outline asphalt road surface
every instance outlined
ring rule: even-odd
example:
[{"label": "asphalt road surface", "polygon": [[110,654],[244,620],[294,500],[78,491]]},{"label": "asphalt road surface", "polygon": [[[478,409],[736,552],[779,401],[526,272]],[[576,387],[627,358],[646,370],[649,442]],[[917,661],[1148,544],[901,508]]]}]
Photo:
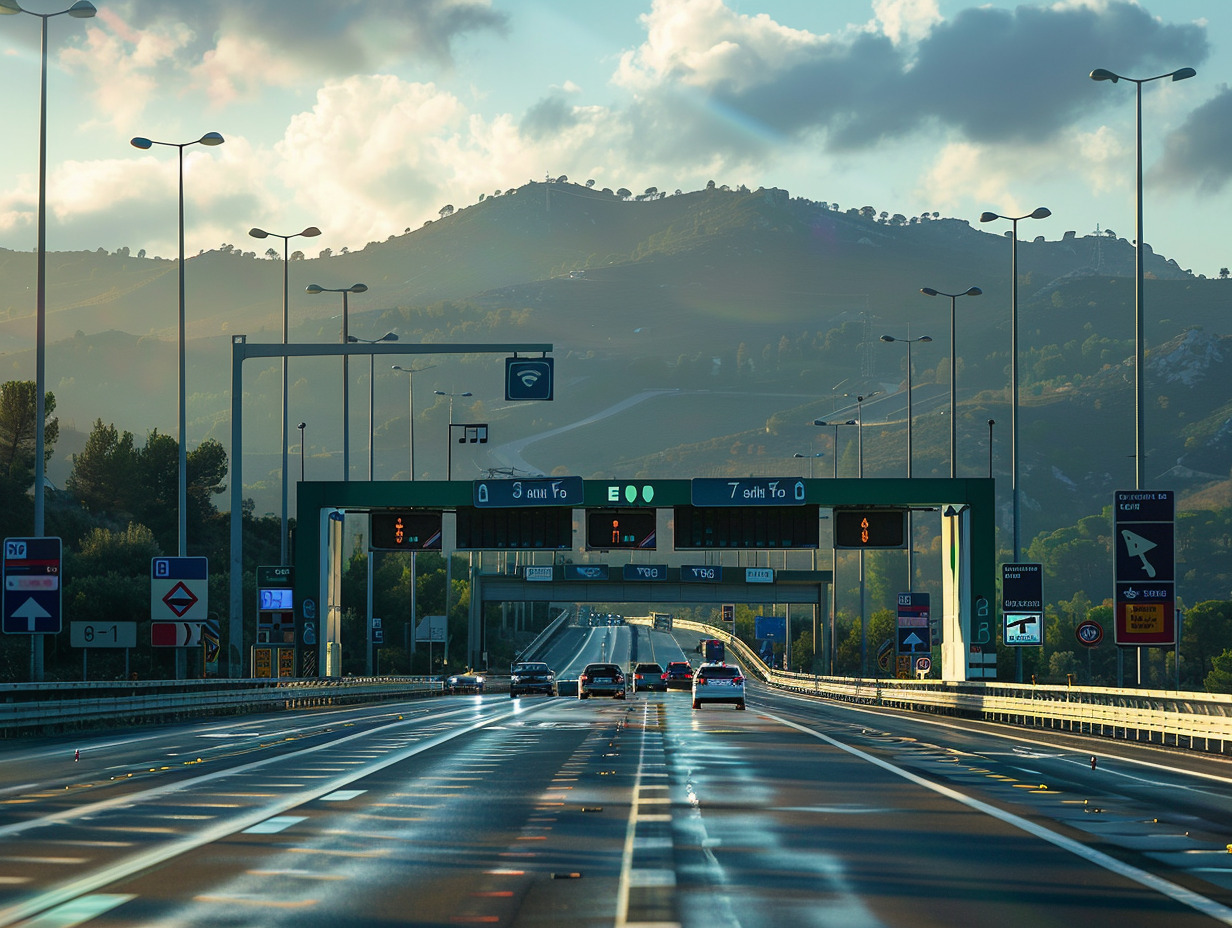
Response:
[{"label": "asphalt road surface", "polygon": [[[1232,922],[1232,766],[1217,760],[926,716],[909,716],[778,694],[750,682],[748,712],[721,705],[692,711],[687,692],[632,694],[625,701],[483,695],[321,710],[0,744],[0,925],[319,928],[356,925],[624,926],[872,928],[876,926],[1194,926]],[[698,659],[695,637],[619,627],[579,630],[578,659],[628,661],[636,638],[637,660]]]}]

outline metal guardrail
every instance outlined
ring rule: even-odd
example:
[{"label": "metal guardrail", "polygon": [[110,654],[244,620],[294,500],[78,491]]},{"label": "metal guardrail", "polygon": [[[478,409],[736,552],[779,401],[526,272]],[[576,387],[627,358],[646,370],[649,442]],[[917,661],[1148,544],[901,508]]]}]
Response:
[{"label": "metal guardrail", "polygon": [[149,723],[205,715],[222,715],[269,711],[281,711],[357,702],[441,695],[444,683],[437,677],[416,676],[393,678],[292,679],[266,680],[217,679],[193,681],[133,681],[66,683],[0,684],[0,737],[42,733],[101,724]]},{"label": "metal guardrail", "polygon": [[545,646],[548,642],[565,623],[571,615],[570,610],[562,610],[561,614],[544,628],[516,657],[517,661],[533,660],[534,656],[541,647]]},{"label": "metal guardrail", "polygon": [[1194,692],[1022,684],[984,681],[959,683],[934,680],[832,677],[776,671],[768,667],[750,647],[727,631],[700,623],[677,619],[674,628],[696,631],[704,637],[722,639],[738,655],[746,670],[771,685],[794,692],[849,702],[884,706],[1133,741],[1218,754],[1232,753],[1232,695]]}]

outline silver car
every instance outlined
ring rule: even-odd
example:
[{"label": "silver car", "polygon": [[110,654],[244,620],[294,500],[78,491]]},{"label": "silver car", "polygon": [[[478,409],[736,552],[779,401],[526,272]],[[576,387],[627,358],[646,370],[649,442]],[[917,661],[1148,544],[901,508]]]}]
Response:
[{"label": "silver car", "polygon": [[703,703],[730,703],[740,710],[745,710],[745,682],[743,673],[738,667],[724,663],[707,663],[701,665],[694,674],[692,682],[692,706],[694,710],[700,709]]}]

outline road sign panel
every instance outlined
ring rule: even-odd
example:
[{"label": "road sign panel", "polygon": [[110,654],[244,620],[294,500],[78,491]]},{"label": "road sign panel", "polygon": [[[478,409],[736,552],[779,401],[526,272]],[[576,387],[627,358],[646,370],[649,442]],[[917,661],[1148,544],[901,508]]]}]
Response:
[{"label": "road sign panel", "polygon": [[70,643],[71,647],[92,648],[127,648],[136,647],[137,639],[137,622],[70,622]]},{"label": "road sign panel", "polygon": [[1174,581],[1174,523],[1127,523],[1119,522],[1114,540],[1116,547],[1116,578],[1118,582],[1137,581]]},{"label": "road sign panel", "polygon": [[1097,646],[1102,641],[1103,635],[1103,627],[1097,622],[1093,620],[1086,620],[1078,624],[1075,630],[1075,635],[1080,644],[1089,647]]},{"label": "road sign panel", "polygon": [[1114,520],[1118,522],[1172,522],[1175,517],[1175,508],[1174,491],[1125,490],[1114,493]]},{"label": "road sign panel", "polygon": [[1003,643],[1008,646],[1038,646],[1043,644],[1041,613],[1004,613]]},{"label": "road sign panel", "polygon": [[584,483],[581,477],[566,476],[560,477],[480,480],[473,483],[473,503],[476,508],[529,507],[554,506],[581,506],[584,501]]},{"label": "road sign panel", "polygon": [[1175,493],[1169,490],[1125,490],[1114,493],[1114,639],[1118,646],[1174,645],[1176,639],[1175,616]]},{"label": "road sign panel", "polygon": [[1002,565],[1002,612],[1009,613],[1043,612],[1042,580],[1042,564],[1034,563],[1026,563],[1010,564]]},{"label": "road sign panel", "polygon": [[744,506],[797,506],[805,504],[805,481],[799,478],[693,478],[690,484],[691,504],[696,507]]},{"label": "road sign panel", "polygon": [[203,622],[178,622],[152,621],[150,626],[151,636],[151,645],[155,647],[190,647],[200,645],[202,638]]},{"label": "road sign panel", "polygon": [[2,631],[11,634],[56,634],[62,630],[61,591],[62,543],[59,537],[39,537],[35,538],[8,538],[4,540],[3,562]]},{"label": "road sign panel", "polygon": [[185,621],[195,623],[204,622],[208,617],[208,559],[204,557],[159,557],[151,559],[151,620],[155,622],[162,621]]},{"label": "road sign panel", "polygon": [[552,400],[554,391],[554,359],[550,357],[530,358],[507,357],[505,360],[506,374],[505,400],[509,401],[526,400]]}]

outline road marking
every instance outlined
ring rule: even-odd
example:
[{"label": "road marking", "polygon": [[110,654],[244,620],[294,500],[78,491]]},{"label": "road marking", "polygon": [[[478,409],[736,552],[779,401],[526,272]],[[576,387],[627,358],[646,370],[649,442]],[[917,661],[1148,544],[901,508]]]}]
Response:
[{"label": "road marking", "polygon": [[305,820],[306,816],[276,816],[246,829],[241,833],[250,834],[272,834],[280,832],[293,825]]},{"label": "road marking", "polygon": [[132,894],[92,894],[65,903],[25,923],[25,928],[72,928],[92,919],[133,898]]},{"label": "road marking", "polygon": [[768,714],[775,721],[822,741],[877,767],[991,817],[1082,858],[1095,865],[1128,879],[1232,927],[1232,909],[1215,901],[1144,870],[1124,862],[1028,820],[938,783],[933,782],[818,731],[779,716]]}]

